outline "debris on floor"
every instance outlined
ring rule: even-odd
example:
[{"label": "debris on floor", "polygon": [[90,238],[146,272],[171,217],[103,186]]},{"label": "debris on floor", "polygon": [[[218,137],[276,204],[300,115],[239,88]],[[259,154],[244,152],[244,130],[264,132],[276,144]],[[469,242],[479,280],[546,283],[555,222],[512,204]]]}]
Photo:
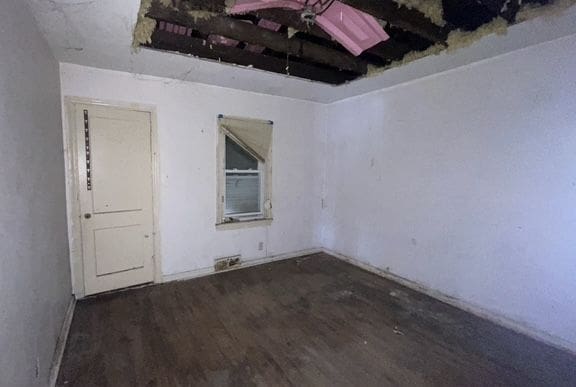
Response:
[{"label": "debris on floor", "polygon": [[398,335],[402,335],[403,337],[404,333],[402,331],[401,332],[397,326],[394,326],[393,331],[394,333]]}]

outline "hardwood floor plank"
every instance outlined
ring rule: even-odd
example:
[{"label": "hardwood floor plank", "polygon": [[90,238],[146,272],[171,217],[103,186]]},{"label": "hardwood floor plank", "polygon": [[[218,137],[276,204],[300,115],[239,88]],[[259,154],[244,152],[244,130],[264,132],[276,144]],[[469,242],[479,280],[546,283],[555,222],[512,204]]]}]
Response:
[{"label": "hardwood floor plank", "polygon": [[576,386],[576,357],[477,317],[325,254],[316,254],[201,278],[98,296],[78,303],[58,380],[58,386],[378,386]]}]

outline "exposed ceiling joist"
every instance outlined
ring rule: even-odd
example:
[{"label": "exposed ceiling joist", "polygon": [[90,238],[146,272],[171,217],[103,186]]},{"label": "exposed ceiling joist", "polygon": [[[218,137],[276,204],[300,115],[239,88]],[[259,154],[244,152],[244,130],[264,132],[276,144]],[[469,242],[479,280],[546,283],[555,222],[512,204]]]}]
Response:
[{"label": "exposed ceiling joist", "polygon": [[[309,25],[301,20],[300,12],[292,10],[282,9],[264,9],[251,13],[256,17],[272,21],[300,31],[307,34],[329,41],[333,39],[322,29],[315,25]],[[384,60],[390,61],[400,59],[408,52],[413,49],[409,46],[397,41],[393,37],[383,42],[365,51],[368,53],[376,56]]]},{"label": "exposed ceiling joist", "polygon": [[[443,46],[455,47],[478,39],[486,34],[515,23],[520,6],[526,3],[548,3],[554,0],[435,0],[430,9],[419,7],[430,5],[423,2],[419,4],[413,3],[415,8],[405,6],[407,0],[338,0],[388,24],[382,26],[389,38],[378,36],[379,43],[371,47],[368,43],[359,51],[350,49],[345,39],[321,23],[315,25],[314,18],[319,15],[314,7],[301,11],[304,4],[286,3],[288,8],[281,8],[282,2],[267,10],[264,1],[244,7],[229,9],[231,3],[227,0],[142,0],[143,14],[160,22],[150,44],[143,44],[152,48],[177,51],[205,58],[223,61],[333,84],[339,84],[367,74],[369,64],[383,71],[398,64],[441,51]],[[143,24],[139,34],[135,34],[135,43],[150,42],[150,35],[154,29],[154,23]],[[341,9],[340,22],[347,38],[355,39],[359,36],[352,30],[347,30]],[[285,67],[288,63],[293,64],[289,72]],[[477,28],[487,25],[484,29],[476,33]],[[239,13],[238,9],[245,9],[247,13]],[[371,26],[380,32],[378,24]],[[329,0],[325,0],[327,7],[332,4]]]},{"label": "exposed ceiling joist", "polygon": [[422,13],[414,9],[410,9],[391,0],[339,0],[339,1],[369,14],[377,18],[408,31],[419,35],[433,42],[442,42],[446,40],[449,30],[433,23]]},{"label": "exposed ceiling joist", "polygon": [[249,51],[234,47],[207,44],[204,39],[189,37],[185,35],[180,35],[164,31],[157,30],[153,33],[152,38],[154,45],[149,47],[162,50],[178,51],[178,52],[215,60],[252,67],[263,70],[284,74],[332,84],[340,84],[358,77],[353,73],[320,67],[292,61],[271,56],[254,53]]},{"label": "exposed ceiling joist", "polygon": [[301,20],[301,12],[293,10],[277,8],[273,8],[269,9],[263,9],[249,13],[259,18],[269,20],[295,29],[330,41],[332,37],[321,28],[314,24],[308,25]]},{"label": "exposed ceiling joist", "polygon": [[225,0],[172,0],[173,4],[178,8],[184,2],[188,9],[195,10],[199,10],[216,13],[224,13],[226,9],[226,4]]},{"label": "exposed ceiling joist", "polygon": [[184,10],[164,6],[158,0],[154,0],[146,16],[159,20],[164,20],[189,27],[206,35],[218,35],[244,42],[265,47],[275,51],[321,64],[335,67],[339,69],[353,72],[364,75],[367,71],[367,62],[350,54],[309,42],[305,40],[294,38],[288,38],[285,34],[269,30],[240,20],[218,15],[205,19],[194,17]]},{"label": "exposed ceiling joist", "polygon": [[413,50],[413,48],[406,44],[397,41],[392,38],[388,40],[380,43],[367,50],[366,52],[391,61],[397,60],[401,59],[404,55]]},{"label": "exposed ceiling joist", "polygon": [[[448,31],[433,23],[424,14],[419,11],[400,5],[393,0],[338,0],[342,2],[382,20],[419,35],[433,42],[445,41]],[[225,0],[180,0],[185,3],[192,9],[202,10],[216,12],[223,12],[225,9]]]}]

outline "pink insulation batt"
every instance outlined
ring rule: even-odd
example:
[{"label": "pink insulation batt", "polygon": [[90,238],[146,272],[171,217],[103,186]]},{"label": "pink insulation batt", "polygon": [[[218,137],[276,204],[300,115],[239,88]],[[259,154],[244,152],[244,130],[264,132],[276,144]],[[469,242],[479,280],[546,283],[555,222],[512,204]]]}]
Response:
[{"label": "pink insulation batt", "polygon": [[[389,37],[382,27],[374,17],[338,1],[334,1],[331,6],[322,13],[316,16],[316,24],[324,30],[354,55],[358,56],[365,50],[383,41],[386,41]],[[305,7],[305,0],[237,0],[235,4],[230,11],[231,14],[239,14],[269,8],[280,8],[298,10],[303,10]]]}]

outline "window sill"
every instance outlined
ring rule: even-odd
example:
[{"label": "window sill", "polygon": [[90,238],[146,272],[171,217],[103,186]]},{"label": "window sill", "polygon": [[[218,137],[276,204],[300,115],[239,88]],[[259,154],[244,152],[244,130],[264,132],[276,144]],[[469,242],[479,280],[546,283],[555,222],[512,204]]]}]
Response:
[{"label": "window sill", "polygon": [[273,219],[271,218],[265,218],[263,219],[251,220],[231,222],[220,223],[216,224],[216,230],[231,230],[256,227],[267,226],[271,224]]}]

